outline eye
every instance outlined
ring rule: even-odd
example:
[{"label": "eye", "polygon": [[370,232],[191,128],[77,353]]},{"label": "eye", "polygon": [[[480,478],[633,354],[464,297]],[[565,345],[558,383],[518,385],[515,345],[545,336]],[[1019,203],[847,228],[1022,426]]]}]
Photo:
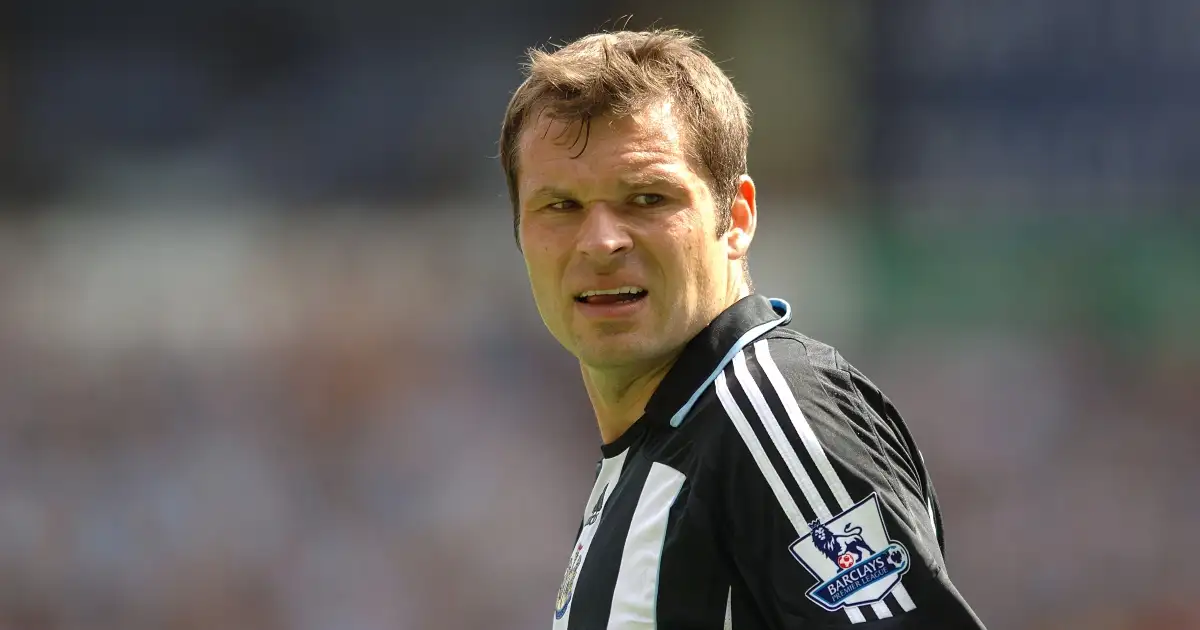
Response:
[{"label": "eye", "polygon": [[661,203],[666,199],[662,195],[650,193],[642,193],[634,196],[632,199],[635,205],[644,206],[653,206]]},{"label": "eye", "polygon": [[562,200],[547,205],[546,208],[551,210],[562,211],[566,211],[576,209],[580,206],[578,203],[572,200]]}]

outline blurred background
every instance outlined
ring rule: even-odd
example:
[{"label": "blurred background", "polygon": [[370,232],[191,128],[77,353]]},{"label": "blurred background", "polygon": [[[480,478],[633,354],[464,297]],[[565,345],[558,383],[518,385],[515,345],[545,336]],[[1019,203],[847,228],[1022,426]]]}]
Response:
[{"label": "blurred background", "polygon": [[18,0],[0,11],[0,629],[544,629],[599,456],[597,431],[573,362],[540,325],[515,244],[495,139],[526,48],[628,23],[697,29],[756,111],[750,163],[762,196],[751,271],[761,292],[792,300],[799,330],[836,346],[896,402],[922,447],[944,505],[950,575],[991,629],[1200,629],[1200,567],[1189,556],[1200,518],[1200,5],[1187,0],[840,3],[752,0],[703,7],[683,0],[389,3],[379,0],[134,1]]}]

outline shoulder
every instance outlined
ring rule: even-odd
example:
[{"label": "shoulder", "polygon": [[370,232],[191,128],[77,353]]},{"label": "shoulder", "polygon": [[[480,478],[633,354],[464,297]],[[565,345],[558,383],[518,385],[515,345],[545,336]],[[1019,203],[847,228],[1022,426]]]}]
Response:
[{"label": "shoulder", "polygon": [[820,390],[808,392],[814,397],[825,396],[836,397],[856,393],[865,398],[881,394],[879,388],[858,369],[853,365],[833,346],[786,328],[775,331],[754,346],[754,360],[759,361],[773,361],[791,382],[801,382],[814,379],[822,386]]},{"label": "shoulder", "polygon": [[[705,477],[717,529],[730,549],[739,572],[752,592],[761,593],[767,614],[785,628],[807,619],[826,619],[829,612],[843,610],[851,623],[895,617],[899,627],[922,627],[932,619],[954,619],[956,627],[981,627],[944,574],[935,501],[917,450],[900,415],[878,388],[831,346],[787,329],[772,332],[741,350],[713,382],[699,419],[711,439],[704,448],[710,474]],[[850,566],[859,575],[873,575],[872,582],[859,586],[840,580]]]},{"label": "shoulder", "polygon": [[714,383],[712,395],[716,403],[708,406],[710,426],[722,425],[719,462],[728,480],[742,479],[736,491],[767,481],[771,485],[789,486],[796,479],[798,491],[816,501],[818,494],[827,494],[832,506],[876,492],[905,507],[923,504],[925,475],[916,446],[902,418],[882,392],[832,346],[784,328],[746,347]]},{"label": "shoulder", "polygon": [[[741,350],[717,377],[697,409],[706,433],[729,437],[729,431],[736,433],[739,425],[760,426],[766,420],[804,416],[807,409],[812,421],[826,421],[841,414],[860,415],[855,376],[857,372],[834,347],[789,329],[779,328]],[[867,387],[875,392],[874,386],[868,383]]]},{"label": "shoulder", "polygon": [[[779,329],[743,349],[723,375],[732,399],[749,407],[759,418],[776,407],[787,416],[803,415],[808,422],[829,429],[836,429],[850,423],[859,432],[869,429],[872,424],[889,423],[890,419],[885,407],[890,403],[876,405],[871,401],[887,401],[878,387],[846,360],[835,347],[789,329]],[[728,414],[730,405],[723,405],[723,410]]]},{"label": "shoulder", "polygon": [[864,437],[861,430],[854,430],[855,424],[863,424],[862,399],[854,383],[852,368],[834,347],[788,329],[779,329],[744,348],[714,383],[714,396],[720,404],[712,406],[714,413],[726,417],[726,433],[734,432],[747,442],[757,435],[767,438],[795,437],[800,442],[844,441],[855,436]]}]

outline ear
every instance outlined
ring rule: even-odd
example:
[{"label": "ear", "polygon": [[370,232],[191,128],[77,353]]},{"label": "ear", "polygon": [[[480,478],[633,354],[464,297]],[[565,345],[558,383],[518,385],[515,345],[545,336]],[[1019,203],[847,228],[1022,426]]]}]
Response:
[{"label": "ear", "polygon": [[724,235],[729,260],[740,260],[746,257],[755,233],[757,224],[756,190],[752,179],[747,175],[741,175],[738,179],[737,187],[731,205],[729,230]]}]

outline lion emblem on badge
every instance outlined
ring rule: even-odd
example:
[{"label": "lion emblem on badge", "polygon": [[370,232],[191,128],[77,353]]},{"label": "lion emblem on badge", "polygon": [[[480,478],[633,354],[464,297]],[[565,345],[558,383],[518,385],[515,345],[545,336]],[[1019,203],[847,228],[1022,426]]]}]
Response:
[{"label": "lion emblem on badge", "polygon": [[875,553],[862,536],[863,527],[856,527],[847,522],[842,534],[835,533],[818,520],[810,523],[811,539],[814,545],[823,555],[843,569],[847,569]]},{"label": "lion emblem on badge", "polygon": [[902,543],[889,537],[876,493],[871,494],[834,516],[821,518],[808,523],[808,531],[789,546],[791,553],[819,582],[805,593],[815,603],[829,611],[836,611],[849,606],[869,605],[883,600],[900,582],[910,565],[908,552]]}]

